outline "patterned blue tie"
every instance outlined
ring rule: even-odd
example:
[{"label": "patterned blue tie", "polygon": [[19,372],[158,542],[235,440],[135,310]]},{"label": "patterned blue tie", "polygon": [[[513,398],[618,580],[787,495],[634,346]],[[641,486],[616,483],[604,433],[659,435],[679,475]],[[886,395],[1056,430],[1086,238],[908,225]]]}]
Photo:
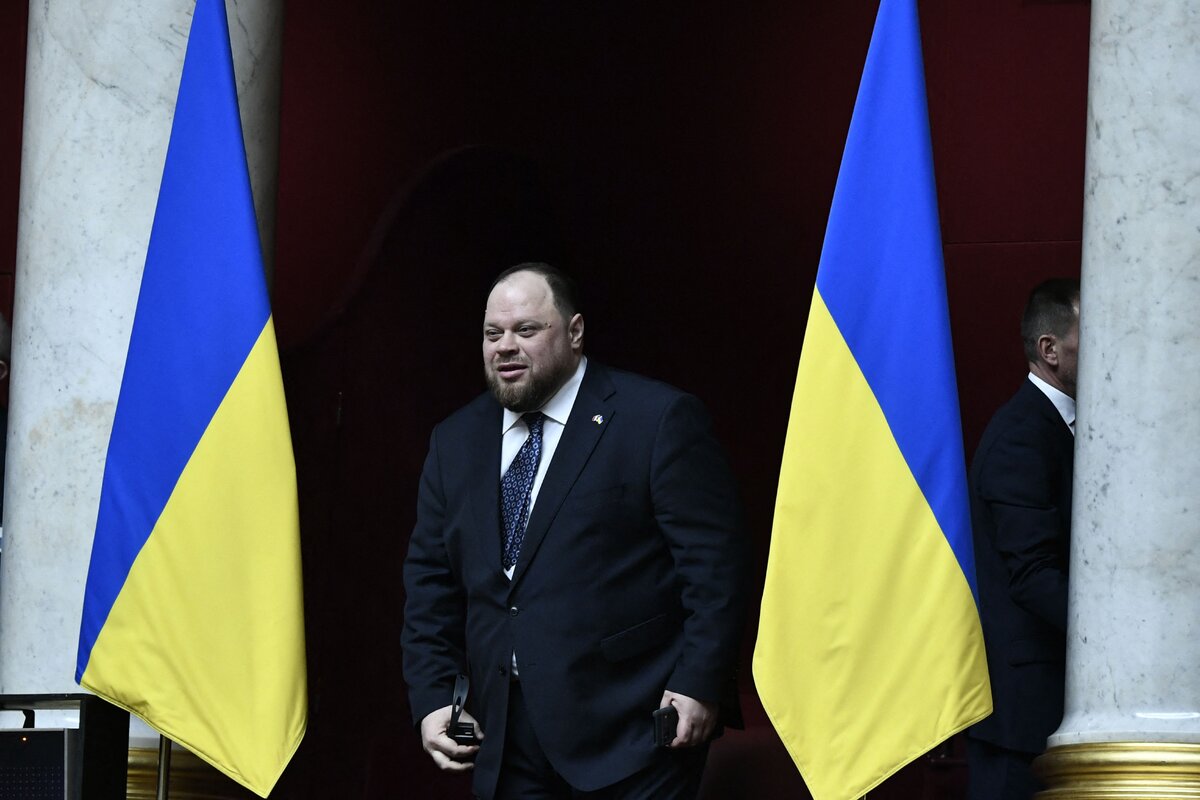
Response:
[{"label": "patterned blue tie", "polygon": [[500,499],[503,542],[502,566],[506,570],[514,566],[520,551],[530,511],[531,492],[540,459],[544,416],[541,412],[529,412],[522,417],[529,429],[529,435],[501,480],[501,495]]}]

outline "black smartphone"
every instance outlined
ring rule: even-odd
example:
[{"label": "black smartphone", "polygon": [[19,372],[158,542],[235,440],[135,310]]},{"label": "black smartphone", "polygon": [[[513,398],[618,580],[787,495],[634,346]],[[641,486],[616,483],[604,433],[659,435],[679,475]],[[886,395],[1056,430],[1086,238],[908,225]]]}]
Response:
[{"label": "black smartphone", "polygon": [[675,739],[678,721],[678,713],[674,705],[669,705],[653,711],[654,727],[654,737],[655,745],[659,747],[667,747]]}]

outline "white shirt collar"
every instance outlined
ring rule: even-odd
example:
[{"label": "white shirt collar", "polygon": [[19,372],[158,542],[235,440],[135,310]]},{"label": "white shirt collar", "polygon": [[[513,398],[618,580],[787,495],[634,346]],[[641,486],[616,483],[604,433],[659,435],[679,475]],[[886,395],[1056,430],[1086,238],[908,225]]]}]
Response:
[{"label": "white shirt collar", "polygon": [[[582,357],[577,368],[571,377],[551,398],[540,410],[549,419],[565,426],[577,396],[586,368],[587,361],[586,357]],[[501,434],[505,433],[515,425],[525,412],[515,412],[505,408],[503,413]]]},{"label": "white shirt collar", "polygon": [[1076,400],[1034,374],[1030,372],[1028,376],[1030,381],[1051,401],[1062,418],[1074,434],[1074,425],[1076,418]]}]

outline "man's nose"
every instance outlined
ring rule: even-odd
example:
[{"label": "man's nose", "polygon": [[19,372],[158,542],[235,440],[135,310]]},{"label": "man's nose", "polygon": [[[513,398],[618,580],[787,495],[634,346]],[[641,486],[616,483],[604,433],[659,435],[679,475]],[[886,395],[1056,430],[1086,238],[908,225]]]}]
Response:
[{"label": "man's nose", "polygon": [[515,333],[506,330],[496,342],[495,345],[497,352],[506,354],[518,352]]}]

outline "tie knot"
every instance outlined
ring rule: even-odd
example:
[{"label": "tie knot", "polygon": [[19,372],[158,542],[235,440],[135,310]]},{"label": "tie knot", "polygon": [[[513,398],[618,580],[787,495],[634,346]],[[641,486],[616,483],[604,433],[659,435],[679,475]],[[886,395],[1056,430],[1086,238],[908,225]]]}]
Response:
[{"label": "tie knot", "polygon": [[528,412],[521,417],[526,424],[530,431],[531,436],[540,437],[543,425],[546,416],[541,412]]}]

